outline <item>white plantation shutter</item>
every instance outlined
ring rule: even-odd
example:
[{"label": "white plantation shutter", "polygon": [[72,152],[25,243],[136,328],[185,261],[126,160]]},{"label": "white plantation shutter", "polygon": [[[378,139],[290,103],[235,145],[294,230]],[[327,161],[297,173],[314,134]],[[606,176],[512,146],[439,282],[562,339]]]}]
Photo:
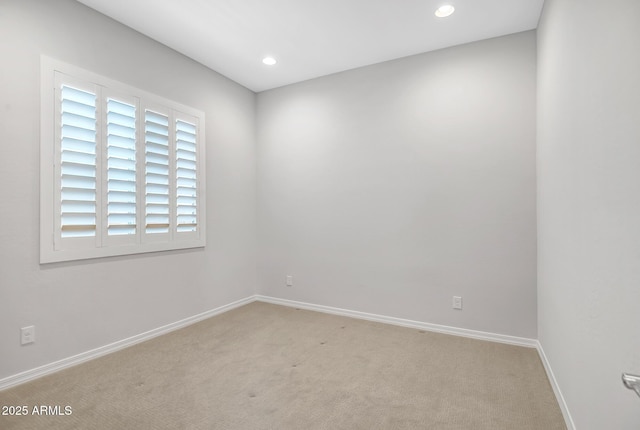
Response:
[{"label": "white plantation shutter", "polygon": [[177,118],[175,131],[176,137],[176,228],[177,233],[193,232],[197,231],[198,222],[197,167],[197,129],[194,119],[190,122]]},{"label": "white plantation shutter", "polygon": [[145,114],[145,229],[146,234],[168,233],[170,225],[170,161],[169,156],[170,152],[169,145],[169,117],[161,113],[146,109]]},{"label": "white plantation shutter", "polygon": [[200,169],[205,156],[204,139],[204,114],[200,111],[55,60],[42,57],[41,117],[40,232],[40,262],[45,263],[199,247],[205,246],[206,236],[205,171]]},{"label": "white plantation shutter", "polygon": [[126,235],[130,236],[137,234],[137,197],[136,174],[136,107],[134,103],[129,103],[113,98],[107,98],[106,103],[107,151],[107,180],[106,184],[107,190],[107,236]]},{"label": "white plantation shutter", "polygon": [[60,176],[59,180],[60,204],[60,237],[65,238],[95,236],[96,232],[97,157],[97,122],[96,94],[67,85],[62,85],[60,92]]}]

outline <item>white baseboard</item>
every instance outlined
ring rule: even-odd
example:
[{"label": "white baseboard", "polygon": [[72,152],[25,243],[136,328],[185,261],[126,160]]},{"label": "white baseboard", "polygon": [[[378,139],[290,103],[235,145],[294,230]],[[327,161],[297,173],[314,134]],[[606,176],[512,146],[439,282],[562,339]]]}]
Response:
[{"label": "white baseboard", "polygon": [[283,299],[260,295],[256,295],[255,298],[258,301],[315,311],[367,320],[377,322],[441,333],[514,345],[534,348],[538,348],[538,340],[479,331],[447,326],[428,323],[362,312],[314,304]]},{"label": "white baseboard", "polygon": [[553,390],[562,413],[568,430],[576,430],[576,428],[566,403],[556,379],[542,346],[539,341],[536,341],[538,353],[542,362],[551,386]]},{"label": "white baseboard", "polygon": [[314,304],[260,295],[255,295],[255,300],[264,302],[332,314],[401,326],[446,334],[527,347],[535,348],[538,352],[562,413],[566,425],[568,430],[577,430],[547,358],[541,345],[537,339],[524,338],[498,334],[472,330],[415,321],[391,317]]},{"label": "white baseboard", "polygon": [[575,426],[553,372],[542,347],[538,340],[453,327],[422,322],[344,309],[260,295],[254,295],[202,313],[92,350],[45,365],[0,380],[0,390],[3,390],[117,351],[136,344],[179,329],[247,304],[257,301],[350,317],[371,321],[459,336],[526,347],[536,348],[538,352],[566,423],[568,430],[575,430]]},{"label": "white baseboard", "polygon": [[219,307],[184,319],[128,338],[45,365],[8,377],[0,379],[0,391],[29,381],[82,363],[117,351],[185,327],[214,316],[255,301],[255,296],[248,297]]}]

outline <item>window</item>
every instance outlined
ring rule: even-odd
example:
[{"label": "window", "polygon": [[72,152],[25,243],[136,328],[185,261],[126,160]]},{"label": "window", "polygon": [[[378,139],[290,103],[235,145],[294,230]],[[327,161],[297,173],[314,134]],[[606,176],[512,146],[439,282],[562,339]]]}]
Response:
[{"label": "window", "polygon": [[42,57],[41,158],[41,263],[198,247],[205,246],[204,137],[204,113],[73,66]]}]

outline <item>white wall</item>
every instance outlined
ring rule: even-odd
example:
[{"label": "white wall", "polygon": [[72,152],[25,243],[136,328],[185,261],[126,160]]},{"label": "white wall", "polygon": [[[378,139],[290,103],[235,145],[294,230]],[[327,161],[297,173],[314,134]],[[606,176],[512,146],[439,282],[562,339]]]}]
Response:
[{"label": "white wall", "polygon": [[[538,34],[538,293],[536,299],[536,181],[535,154],[536,40],[533,31],[456,47],[358,69],[262,93],[257,97],[250,91],[159,44],[71,0],[5,0],[0,3],[0,190],[0,379],[200,313],[258,292],[273,296],[458,327],[540,339],[578,429],[637,429],[640,413],[636,396],[621,386],[620,371],[640,372],[640,311],[640,120],[640,26],[640,3],[634,0],[591,1],[547,0]],[[39,266],[39,54],[51,56],[200,109],[207,114],[208,246],[204,249]],[[19,346],[19,327],[35,324],[38,342],[26,347]],[[464,296],[464,311],[451,310],[452,295]],[[287,289],[283,278],[294,274],[294,286]],[[256,248],[259,256],[258,282],[255,274]]]},{"label": "white wall", "polygon": [[546,0],[538,34],[538,303],[539,339],[549,360],[577,428],[581,430],[611,429],[630,430],[640,428],[640,399],[621,385],[620,374],[624,371],[640,374],[640,27],[640,2],[636,0],[585,1],[571,0]]},{"label": "white wall", "polygon": [[[438,324],[531,338],[536,338],[535,115],[536,33],[526,32],[379,64],[276,89],[258,94],[258,150],[259,290],[261,294]],[[464,311],[452,311],[452,295],[463,295]],[[285,287],[286,274],[294,275],[294,287]]]},{"label": "white wall", "polygon": [[[255,292],[256,256],[255,189],[255,94],[177,53],[71,0],[1,0],[0,6],[0,151],[0,378],[64,358],[180,320],[251,295]],[[206,113],[208,228],[207,247],[203,249],[39,266],[39,122],[40,90],[39,61],[42,53],[202,110]],[[36,326],[36,344],[20,347],[19,328],[32,324]]]}]

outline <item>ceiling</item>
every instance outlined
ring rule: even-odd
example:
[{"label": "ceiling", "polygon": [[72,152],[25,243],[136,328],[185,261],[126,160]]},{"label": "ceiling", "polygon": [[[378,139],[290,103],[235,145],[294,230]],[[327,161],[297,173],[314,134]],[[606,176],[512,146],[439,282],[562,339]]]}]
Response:
[{"label": "ceiling", "polygon": [[[77,0],[82,3],[172,48],[256,92],[363,66],[447,47],[536,28],[544,0],[214,0]],[[445,2],[456,7],[455,13],[447,18],[436,18],[434,11]],[[265,66],[261,60],[266,56],[273,56],[278,62],[273,66]]]}]

